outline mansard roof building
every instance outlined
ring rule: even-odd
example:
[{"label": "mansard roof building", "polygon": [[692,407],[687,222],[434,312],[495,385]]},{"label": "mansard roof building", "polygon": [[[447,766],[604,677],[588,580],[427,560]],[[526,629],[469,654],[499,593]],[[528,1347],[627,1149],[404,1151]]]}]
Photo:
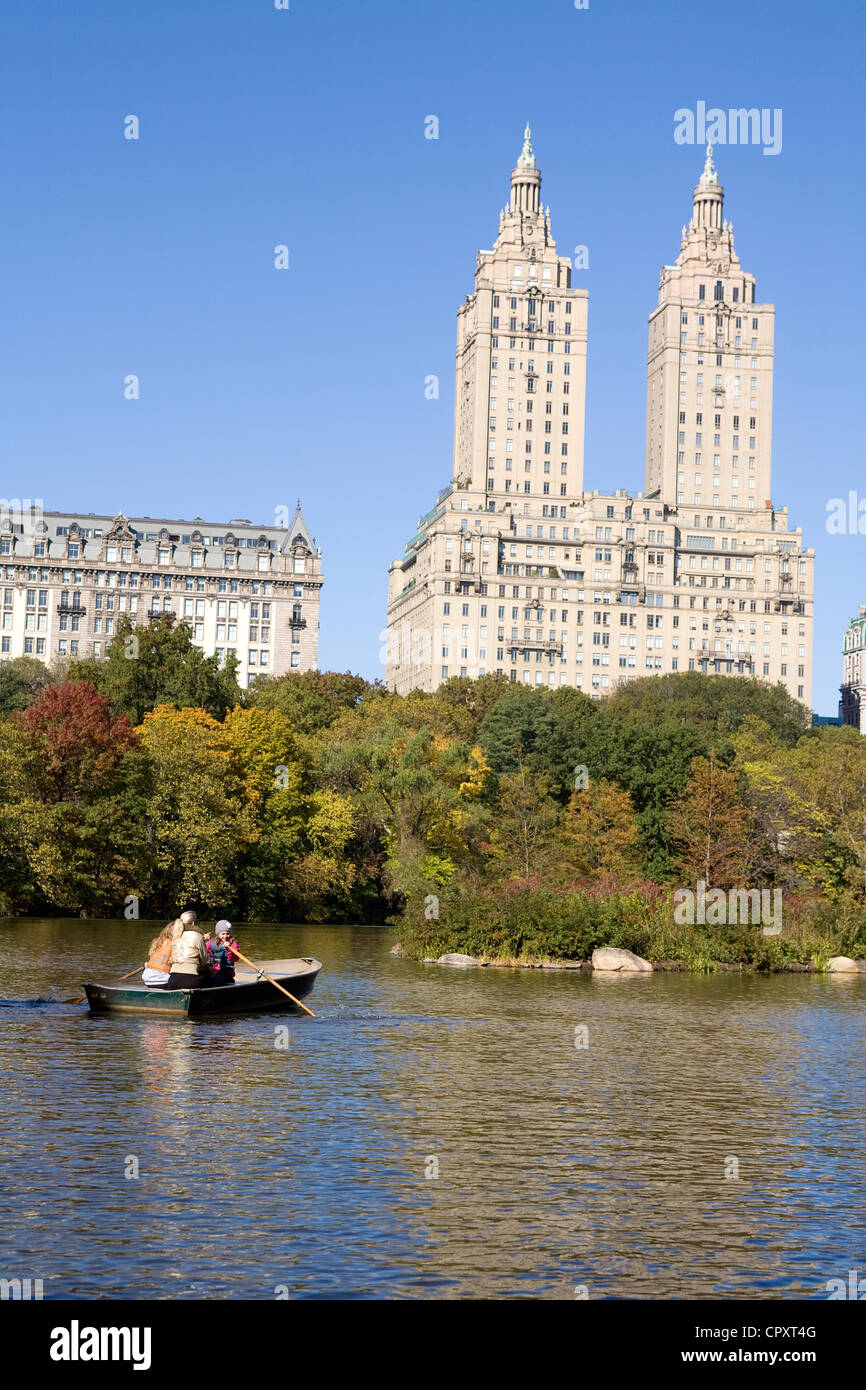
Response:
[{"label": "mansard roof building", "polygon": [[208,655],[238,657],[238,681],[248,686],[256,676],[315,669],[317,661],[322,556],[298,505],[288,526],[258,526],[245,519],[216,523],[118,515],[114,517],[42,511],[40,505],[0,503],[0,660],[26,655],[49,662],[56,658],[103,657],[122,614],[136,623],[159,613],[169,613],[189,625],[193,641]]}]

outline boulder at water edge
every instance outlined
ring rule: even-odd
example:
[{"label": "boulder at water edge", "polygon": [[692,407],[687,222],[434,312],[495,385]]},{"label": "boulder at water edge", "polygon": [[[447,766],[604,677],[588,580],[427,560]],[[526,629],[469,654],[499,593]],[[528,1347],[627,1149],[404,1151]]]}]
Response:
[{"label": "boulder at water edge", "polygon": [[828,962],[827,967],[828,973],[858,973],[866,969],[866,962],[858,962],[857,960],[843,956],[832,957]]},{"label": "boulder at water edge", "polygon": [[446,953],[439,957],[437,963],[445,965],[456,966],[474,966],[478,964],[477,959],[469,955],[458,953]]},{"label": "boulder at water edge", "polygon": [[653,968],[651,963],[627,950],[619,948],[599,948],[594,951],[592,957],[592,966],[594,971],[611,972],[635,972],[639,973],[652,972]]}]

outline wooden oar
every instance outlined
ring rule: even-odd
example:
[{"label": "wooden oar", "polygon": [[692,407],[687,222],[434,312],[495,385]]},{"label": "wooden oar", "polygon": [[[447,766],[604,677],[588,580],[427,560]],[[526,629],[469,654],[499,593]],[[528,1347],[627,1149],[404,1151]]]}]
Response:
[{"label": "wooden oar", "polygon": [[[78,1004],[86,1001],[86,996],[66,999],[58,1001],[69,1004]],[[118,978],[122,980],[126,980],[137,974],[146,967],[142,966],[137,968]]]},{"label": "wooden oar", "polygon": [[256,965],[241,953],[234,947],[230,947],[231,953],[243,961],[255,971],[261,977],[265,979],[279,990],[301,1009],[302,1009],[312,1017],[316,1017],[315,1013],[311,1010],[275,980],[264,972],[260,967]]}]

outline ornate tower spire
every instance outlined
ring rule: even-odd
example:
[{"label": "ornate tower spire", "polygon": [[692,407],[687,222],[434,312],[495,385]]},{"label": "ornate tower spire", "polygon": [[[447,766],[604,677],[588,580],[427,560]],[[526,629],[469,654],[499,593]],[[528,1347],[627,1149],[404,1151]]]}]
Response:
[{"label": "ornate tower spire", "polygon": [[714,167],[712,152],[712,143],[707,143],[706,154],[706,158],[703,172],[700,180],[701,184],[718,184],[718,176]]},{"label": "ornate tower spire", "polygon": [[704,168],[694,192],[693,213],[690,231],[698,231],[702,229],[720,234],[722,230],[723,190],[713,163],[712,144],[708,143]]},{"label": "ornate tower spire", "polygon": [[535,168],[535,159],[531,142],[531,129],[528,121],[525,128],[523,149],[520,158],[519,163],[528,168]]},{"label": "ornate tower spire", "polygon": [[511,196],[509,209],[511,213],[538,214],[540,210],[541,175],[537,167],[531,141],[531,132],[529,122],[525,128],[523,149],[511,177]]}]

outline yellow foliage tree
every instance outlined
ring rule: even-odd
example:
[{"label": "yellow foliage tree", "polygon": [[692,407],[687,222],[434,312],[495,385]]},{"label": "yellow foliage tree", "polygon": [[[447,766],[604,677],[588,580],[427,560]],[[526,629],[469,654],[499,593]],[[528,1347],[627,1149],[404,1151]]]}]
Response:
[{"label": "yellow foliage tree", "polygon": [[637,872],[640,859],[640,841],[638,827],[630,795],[605,778],[588,782],[585,788],[573,791],[565,814],[561,840],[561,869],[570,878],[594,880],[611,877],[628,878]]}]

